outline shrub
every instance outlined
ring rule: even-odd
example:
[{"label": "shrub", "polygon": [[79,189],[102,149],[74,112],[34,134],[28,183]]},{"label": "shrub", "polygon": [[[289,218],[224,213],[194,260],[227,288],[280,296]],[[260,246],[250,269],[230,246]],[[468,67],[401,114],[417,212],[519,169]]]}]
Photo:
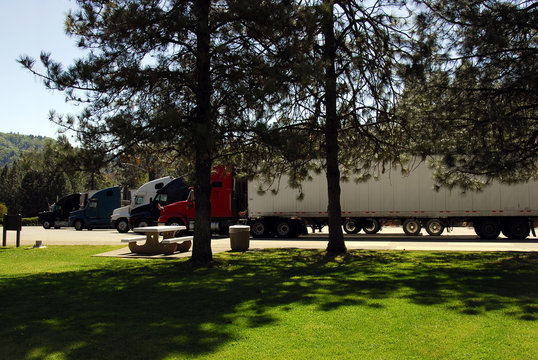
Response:
[{"label": "shrub", "polygon": [[32,217],[30,218],[22,218],[22,226],[39,226],[38,217]]},{"label": "shrub", "polygon": [[8,208],[7,210],[7,206],[3,203],[0,203],[0,224],[4,225],[3,224],[3,219],[5,214],[7,214]]},{"label": "shrub", "polygon": [[0,203],[0,217],[2,217],[2,220],[5,213],[6,215],[8,210],[7,207],[4,203]]}]

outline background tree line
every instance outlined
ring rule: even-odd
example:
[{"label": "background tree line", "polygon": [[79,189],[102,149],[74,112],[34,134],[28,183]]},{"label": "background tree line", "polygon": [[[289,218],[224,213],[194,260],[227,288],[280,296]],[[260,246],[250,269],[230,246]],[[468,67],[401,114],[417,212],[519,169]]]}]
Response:
[{"label": "background tree line", "polygon": [[[9,163],[5,164],[0,170],[0,203],[5,205],[9,213],[20,214],[24,217],[34,217],[39,212],[45,210],[60,197],[71,193],[102,189],[106,187],[118,185],[130,188],[135,188],[152,179],[159,176],[172,176],[181,174],[164,165],[155,170],[156,165],[152,159],[133,154],[111,163],[106,163],[99,161],[84,149],[73,147],[63,135],[56,140],[44,138],[39,142],[34,141],[40,137],[17,135],[20,144],[35,143],[35,149],[29,150],[25,145],[20,151],[19,156]],[[29,138],[30,142],[24,139]]]},{"label": "background tree line", "polygon": [[[69,151],[75,151],[69,146],[62,145],[62,140],[58,141],[51,139],[43,139],[36,148],[29,150],[23,148],[15,159],[3,166],[0,172],[0,202],[4,203],[10,213],[21,214],[25,217],[37,216],[37,212],[46,210],[50,204],[54,202],[58,196],[83,190],[84,182],[83,177],[74,168],[70,168],[65,164],[61,164],[60,158],[68,156]],[[19,135],[22,139],[31,137]]]},{"label": "background tree line", "polygon": [[22,152],[32,150],[38,150],[42,148],[47,138],[42,136],[24,135],[13,133],[4,133],[0,132],[0,167],[13,162]]}]

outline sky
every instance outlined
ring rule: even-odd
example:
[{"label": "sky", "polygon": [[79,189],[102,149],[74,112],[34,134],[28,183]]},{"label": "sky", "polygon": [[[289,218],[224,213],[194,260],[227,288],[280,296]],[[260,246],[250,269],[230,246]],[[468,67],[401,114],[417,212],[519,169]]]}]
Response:
[{"label": "sky", "polygon": [[65,101],[65,97],[62,93],[49,90],[42,84],[44,83],[15,61],[22,55],[27,55],[39,61],[41,51],[51,52],[53,59],[60,61],[66,66],[72,64],[74,59],[81,57],[83,53],[77,49],[75,39],[68,36],[64,29],[64,21],[69,9],[77,9],[75,0],[0,0],[0,37],[1,41],[0,56],[0,77],[2,84],[0,88],[0,132],[52,137],[56,139],[58,127],[48,119],[50,110],[54,109],[58,114],[79,114],[81,108]]}]

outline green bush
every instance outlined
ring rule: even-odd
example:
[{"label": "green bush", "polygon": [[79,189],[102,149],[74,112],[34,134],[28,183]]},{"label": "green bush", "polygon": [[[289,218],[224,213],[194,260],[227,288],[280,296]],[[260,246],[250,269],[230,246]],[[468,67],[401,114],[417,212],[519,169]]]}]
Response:
[{"label": "green bush", "polygon": [[32,217],[30,218],[22,218],[22,226],[39,226],[38,217]]},{"label": "green bush", "polygon": [[6,215],[8,210],[7,207],[4,203],[0,203],[0,217],[2,217],[2,220],[5,213]]},{"label": "green bush", "polygon": [[0,224],[3,225],[3,223],[4,215],[7,214],[8,208],[7,210],[7,206],[3,203],[0,203]]},{"label": "green bush", "polygon": [[[30,218],[22,218],[22,226],[36,226],[40,225],[38,221],[38,217],[32,217]],[[0,218],[0,225],[3,225],[3,214]]]}]

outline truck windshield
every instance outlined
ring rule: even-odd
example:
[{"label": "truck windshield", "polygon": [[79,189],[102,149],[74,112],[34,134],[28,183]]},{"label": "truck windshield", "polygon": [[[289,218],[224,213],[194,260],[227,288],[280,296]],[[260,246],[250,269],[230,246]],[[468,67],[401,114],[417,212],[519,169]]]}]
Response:
[{"label": "truck windshield", "polygon": [[138,194],[135,198],[135,205],[140,205],[144,203],[144,197],[142,196],[138,196]]},{"label": "truck windshield", "polygon": [[155,200],[161,202],[166,202],[167,200],[167,194],[165,193],[161,193],[156,196]]}]

